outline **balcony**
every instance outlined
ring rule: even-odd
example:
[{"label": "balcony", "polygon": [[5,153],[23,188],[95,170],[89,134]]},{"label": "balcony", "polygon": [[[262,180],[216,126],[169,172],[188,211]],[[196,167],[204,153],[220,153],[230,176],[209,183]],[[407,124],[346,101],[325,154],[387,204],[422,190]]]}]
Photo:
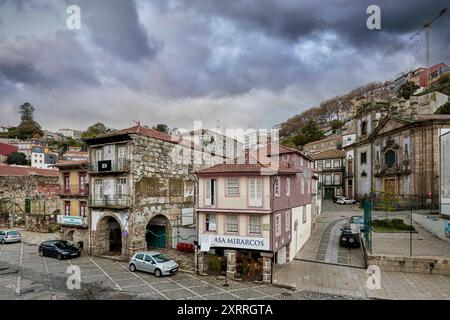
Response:
[{"label": "balcony", "polygon": [[91,163],[89,166],[89,170],[88,170],[90,174],[104,174],[121,173],[128,172],[130,169],[130,161],[128,160],[124,160],[124,159],[119,161],[113,160],[103,160]]},{"label": "balcony", "polygon": [[63,226],[73,226],[77,227],[86,228],[88,227],[88,219],[87,217],[77,216],[57,215],[57,223]]},{"label": "balcony", "polygon": [[67,197],[74,196],[88,196],[89,194],[89,184],[75,184],[71,185],[60,185],[58,191],[58,195],[61,196]]},{"label": "balcony", "polygon": [[101,208],[102,208],[124,209],[129,207],[131,203],[131,199],[129,195],[115,194],[117,195],[109,195],[97,196],[89,197],[88,202],[88,206],[92,207]]}]

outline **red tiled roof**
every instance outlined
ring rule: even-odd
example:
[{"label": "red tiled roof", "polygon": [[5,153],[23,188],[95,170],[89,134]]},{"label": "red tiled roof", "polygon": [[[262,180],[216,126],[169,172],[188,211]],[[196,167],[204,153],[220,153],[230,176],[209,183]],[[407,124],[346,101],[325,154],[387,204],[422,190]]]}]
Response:
[{"label": "red tiled roof", "polygon": [[264,165],[253,158],[251,162],[249,159],[238,158],[234,160],[238,162],[231,164],[226,163],[220,164],[207,168],[200,170],[195,173],[200,174],[223,173],[260,173],[264,171],[265,175],[270,172],[273,174],[282,173],[295,174],[301,171],[289,168],[282,164],[278,164],[278,170],[269,166]]},{"label": "red tiled roof", "polygon": [[0,164],[0,176],[29,176],[36,175],[41,176],[58,177],[59,175],[59,170],[55,169],[45,169],[35,168],[24,166],[18,166],[12,165]]},{"label": "red tiled roof", "polygon": [[88,165],[90,161],[86,160],[71,161],[65,160],[59,160],[55,165],[55,167],[60,167],[75,166],[79,166]]},{"label": "red tiled roof", "polygon": [[4,143],[0,143],[0,155],[4,156],[8,156],[10,154],[14,152],[17,152],[18,148],[17,146],[12,145]]},{"label": "red tiled roof", "polygon": [[[300,150],[297,149],[284,146],[277,143],[268,143],[267,146],[259,148],[260,152],[262,152],[262,154],[271,155],[278,155],[292,153],[296,153],[300,155],[305,158],[310,159],[310,157]],[[272,145],[279,148],[278,149],[278,153],[275,153],[275,149],[272,153]],[[256,155],[256,151],[254,151],[255,153]]]},{"label": "red tiled roof", "polygon": [[315,160],[327,159],[338,158],[344,158],[345,156],[345,152],[341,150],[334,149],[330,149],[316,154],[311,155],[311,158]]},{"label": "red tiled roof", "polygon": [[[179,143],[180,139],[179,137],[169,135],[165,133],[158,131],[154,129],[144,127],[140,125],[137,125],[132,127],[115,131],[97,136],[94,139],[98,138],[109,137],[125,134],[135,134],[153,138],[176,144]],[[91,139],[86,139],[89,140]]]}]

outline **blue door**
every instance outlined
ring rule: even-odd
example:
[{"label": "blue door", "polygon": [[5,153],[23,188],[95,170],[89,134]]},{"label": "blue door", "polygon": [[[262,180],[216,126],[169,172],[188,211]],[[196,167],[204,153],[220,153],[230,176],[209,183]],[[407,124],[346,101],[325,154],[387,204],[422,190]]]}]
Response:
[{"label": "blue door", "polygon": [[161,248],[165,248],[166,246],[166,237],[165,226],[153,225],[148,225],[147,228],[146,236],[147,246],[150,247]]}]

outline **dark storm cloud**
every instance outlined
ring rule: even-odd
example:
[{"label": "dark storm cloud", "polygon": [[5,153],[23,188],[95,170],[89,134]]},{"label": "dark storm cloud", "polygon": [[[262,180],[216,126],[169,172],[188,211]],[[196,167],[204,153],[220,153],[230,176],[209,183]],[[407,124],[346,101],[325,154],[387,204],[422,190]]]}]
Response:
[{"label": "dark storm cloud", "polygon": [[55,35],[44,40],[38,39],[32,39],[16,38],[11,41],[4,41],[0,43],[0,78],[4,82],[9,82],[12,84],[22,84],[36,87],[47,90],[58,88],[69,89],[99,85],[99,82],[89,63],[90,59],[73,34],[67,31],[59,31]]},{"label": "dark storm cloud", "polygon": [[[425,21],[447,5],[449,1],[417,1],[403,0],[387,1],[365,0],[345,1],[289,0],[153,0],[66,0],[55,5],[51,0],[5,1],[0,1],[0,8],[11,14],[0,12],[0,20],[6,28],[0,30],[0,117],[11,119],[11,115],[2,110],[12,110],[24,100],[30,100],[39,106],[49,125],[56,126],[69,117],[77,129],[86,119],[106,122],[115,127],[130,125],[130,119],[123,117],[125,109],[129,118],[152,122],[164,122],[172,126],[182,126],[196,119],[227,122],[246,127],[268,127],[326,99],[369,82],[392,79],[396,73],[424,65],[423,32],[412,41],[408,38],[419,30]],[[450,42],[450,13],[433,25],[431,36],[431,63],[449,62]],[[70,3],[81,6],[81,30],[70,31],[65,28],[66,8]],[[381,30],[368,30],[366,8],[374,3],[381,7]]]},{"label": "dark storm cloud", "polygon": [[153,40],[148,38],[147,34],[139,21],[135,3],[131,0],[80,0],[76,1],[68,1],[68,3],[75,3],[80,6],[84,23],[86,23],[88,27],[94,42],[105,50],[124,60],[136,62],[142,59],[153,57],[158,48],[158,44]]}]

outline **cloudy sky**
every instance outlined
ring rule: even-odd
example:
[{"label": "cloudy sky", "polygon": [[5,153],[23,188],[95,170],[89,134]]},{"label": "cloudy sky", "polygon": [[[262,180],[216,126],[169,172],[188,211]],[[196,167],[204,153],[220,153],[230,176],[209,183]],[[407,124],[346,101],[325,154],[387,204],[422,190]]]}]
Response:
[{"label": "cloudy sky", "polygon": [[[135,119],[150,125],[163,122],[171,127],[192,128],[194,120],[202,120],[206,127],[214,127],[219,119],[223,128],[268,128],[330,97],[344,93],[367,82],[389,80],[402,71],[424,65],[423,31],[411,41],[411,36],[418,31],[425,20],[431,18],[448,5],[448,1],[419,1],[401,0],[391,1],[243,0],[134,0],[0,0],[0,125],[14,125],[18,123],[17,107],[27,100],[37,108],[36,119],[46,129],[70,128],[83,129],[98,120],[113,128],[130,127]],[[433,25],[431,37],[431,63],[450,62],[450,12]],[[81,7],[81,30],[69,30],[66,25],[67,7],[73,3]],[[381,30],[368,30],[366,9],[372,3],[381,7]]]}]

